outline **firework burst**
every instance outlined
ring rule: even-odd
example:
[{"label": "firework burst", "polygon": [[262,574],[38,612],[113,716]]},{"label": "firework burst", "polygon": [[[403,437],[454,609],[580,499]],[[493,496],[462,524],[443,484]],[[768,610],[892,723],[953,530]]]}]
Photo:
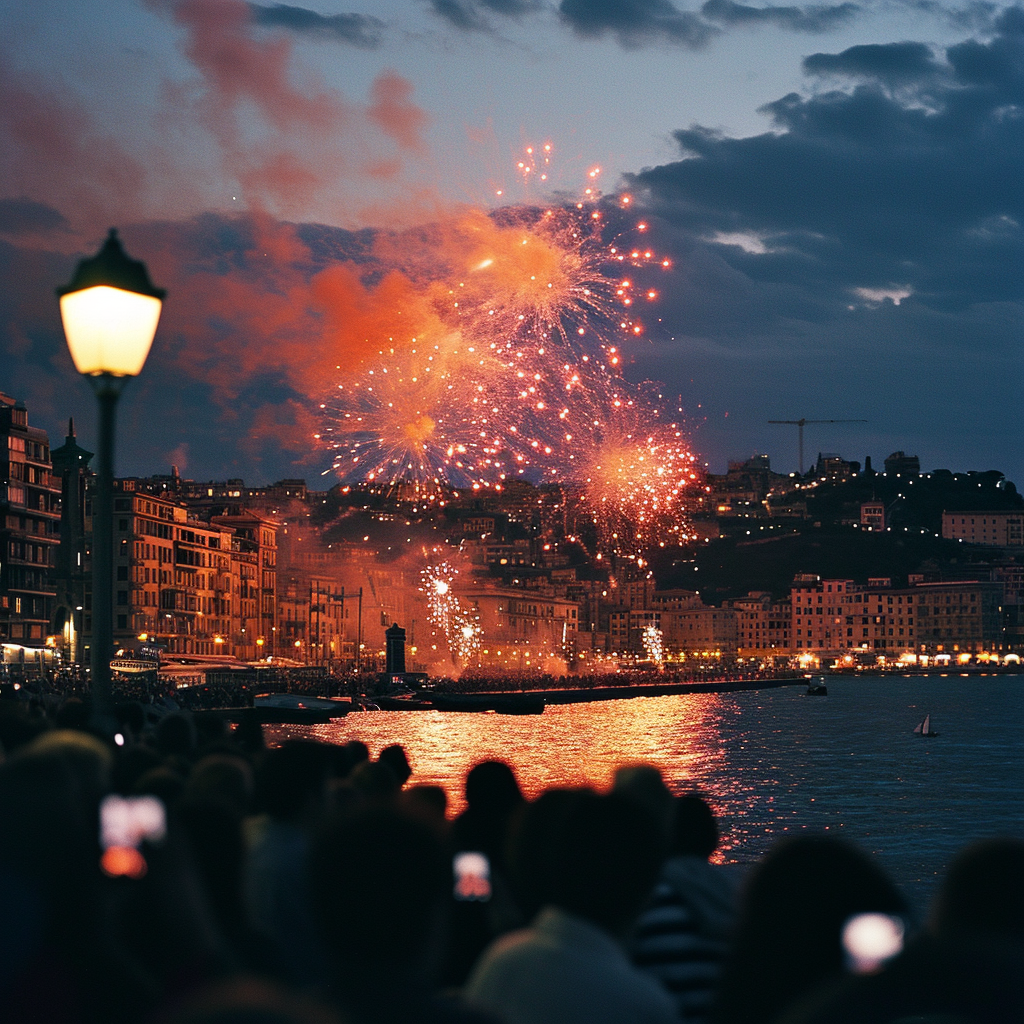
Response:
[{"label": "firework burst", "polygon": [[454,338],[423,350],[409,348],[403,355],[394,348],[382,353],[378,362],[353,381],[339,385],[331,408],[325,402],[320,408],[330,414],[321,439],[334,450],[334,470],[343,482],[365,481],[392,485],[404,480],[420,484],[463,486],[498,486],[510,476],[524,472],[536,449],[529,431],[523,429],[523,422],[506,414],[515,399],[500,390],[501,376],[492,356]]},{"label": "firework burst", "polygon": [[664,665],[664,650],[663,633],[661,629],[654,625],[649,625],[644,628],[642,635],[643,646],[649,660],[655,664],[660,670]]},{"label": "firework burst", "polygon": [[639,303],[657,298],[655,290],[638,288],[631,271],[647,266],[669,266],[648,247],[626,245],[621,238],[606,239],[606,211],[594,201],[567,208],[507,208],[489,217],[479,214],[464,219],[459,230],[467,244],[463,277],[449,293],[465,330],[476,337],[490,337],[493,352],[516,364],[525,357],[569,358],[586,363],[604,361],[613,367],[620,363],[617,338],[640,336],[644,331],[636,312]]},{"label": "firework burst", "polygon": [[[661,406],[643,398],[620,378],[623,345],[643,333],[637,307],[657,298],[657,291],[636,281],[651,268],[670,266],[643,243],[647,224],[634,222],[627,238],[611,225],[631,203],[627,195],[611,201],[600,198],[594,168],[581,202],[555,207],[510,207],[487,214],[478,210],[418,234],[401,257],[422,284],[419,303],[397,311],[411,322],[417,315],[429,326],[399,342],[389,337],[376,362],[352,369],[324,409],[327,424],[321,439],[335,450],[335,471],[342,480],[500,489],[507,479],[526,474],[532,479],[564,483],[580,493],[582,510],[598,525],[602,546],[623,552],[679,538],[695,463],[679,426],[664,421]],[[542,180],[550,161],[550,144],[528,151],[519,169],[525,180]]]},{"label": "firework burst", "polygon": [[571,465],[566,474],[568,483],[576,493],[579,511],[594,524],[601,547],[617,554],[634,557],[650,546],[679,543],[686,537],[687,514],[698,483],[698,466],[679,424],[661,420],[661,406],[644,399],[642,395],[630,396],[620,390],[610,395],[602,408],[591,407],[581,416],[577,416],[578,428],[569,420],[564,437]]},{"label": "firework burst", "polygon": [[480,649],[482,638],[482,630],[477,615],[467,608],[455,592],[455,582],[459,571],[446,561],[437,564],[429,565],[422,570],[420,591],[426,595],[429,623],[443,634],[454,662],[461,661],[465,663],[473,659]]}]

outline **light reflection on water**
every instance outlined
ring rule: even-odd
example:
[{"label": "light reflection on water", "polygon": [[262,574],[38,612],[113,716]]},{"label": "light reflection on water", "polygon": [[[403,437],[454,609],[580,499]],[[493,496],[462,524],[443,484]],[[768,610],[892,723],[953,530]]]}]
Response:
[{"label": "light reflection on water", "polygon": [[[776,837],[808,831],[842,833],[878,855],[922,911],[952,855],[972,838],[1001,834],[1024,836],[1024,677],[830,678],[828,698],[808,697],[797,686],[754,692],[640,698],[548,707],[541,716],[427,712],[373,712],[351,715],[328,726],[267,728],[268,742],[310,734],[336,743],[361,738],[374,754],[395,741],[406,747],[414,772],[412,782],[439,784],[446,789],[453,813],[462,808],[462,782],[472,765],[493,757],[513,764],[524,791],[532,798],[548,786],[607,785],[619,765],[646,762],[659,766],[673,792],[703,791],[715,807],[723,831],[722,860],[743,864],[758,859]],[[925,741],[911,732],[927,711],[941,736]]]}]

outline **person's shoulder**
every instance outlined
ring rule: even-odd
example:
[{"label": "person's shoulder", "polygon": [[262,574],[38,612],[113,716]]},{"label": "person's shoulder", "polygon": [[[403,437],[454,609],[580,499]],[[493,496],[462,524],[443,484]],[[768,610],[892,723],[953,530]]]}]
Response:
[{"label": "person's shoulder", "polygon": [[524,928],[508,933],[494,940],[485,950],[473,969],[466,983],[465,992],[471,996],[484,988],[493,986],[498,978],[508,972],[516,970],[518,965],[533,958],[538,955],[538,938],[533,928]]}]

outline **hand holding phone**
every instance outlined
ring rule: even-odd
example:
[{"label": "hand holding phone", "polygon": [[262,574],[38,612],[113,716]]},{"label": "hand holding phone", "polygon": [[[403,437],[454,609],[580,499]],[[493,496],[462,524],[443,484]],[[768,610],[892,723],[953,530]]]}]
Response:
[{"label": "hand holding phone", "polygon": [[457,853],[453,859],[454,887],[454,899],[461,901],[488,901],[491,897],[490,864],[486,854],[475,851]]},{"label": "hand holding phone", "polygon": [[141,847],[143,842],[160,842],[166,837],[166,814],[162,802],[154,796],[124,797],[109,794],[102,802],[100,809],[100,841],[103,848],[100,865],[104,873],[111,877],[141,878],[146,874],[147,866]]},{"label": "hand holding phone", "polygon": [[845,923],[842,933],[842,942],[848,969],[857,974],[870,974],[878,970],[890,959],[903,949],[904,925],[901,918],[879,913],[866,913],[853,916]]}]

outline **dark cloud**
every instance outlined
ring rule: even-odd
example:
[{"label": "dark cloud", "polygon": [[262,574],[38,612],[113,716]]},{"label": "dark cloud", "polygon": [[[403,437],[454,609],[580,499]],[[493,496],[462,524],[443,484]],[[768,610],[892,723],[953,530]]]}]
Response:
[{"label": "dark cloud", "polygon": [[992,88],[1012,103],[1019,103],[1024,96],[1024,8],[1016,7],[1005,10],[996,21],[995,26],[998,35],[989,43],[968,40],[947,50],[947,58],[961,81],[972,86]]},{"label": "dark cloud", "polygon": [[859,5],[847,2],[832,6],[821,5],[804,7],[784,6],[753,7],[736,3],[732,0],[707,0],[700,10],[706,18],[728,25],[750,25],[769,24],[795,31],[824,32],[850,21],[862,9]]},{"label": "dark cloud", "polygon": [[959,31],[986,33],[992,30],[995,20],[1004,8],[990,0],[969,0],[967,4],[953,5],[935,0],[906,0],[906,6],[912,9],[942,20]]},{"label": "dark cloud", "polygon": [[0,199],[0,233],[11,235],[18,235],[41,232],[64,231],[69,229],[68,221],[59,211],[43,203],[25,198]]},{"label": "dark cloud", "polygon": [[585,38],[598,38],[611,34],[623,47],[634,48],[650,42],[668,42],[696,49],[706,45],[719,30],[691,12],[678,10],[669,0],[560,0],[559,16],[578,35]]},{"label": "dark cloud", "polygon": [[483,5],[494,12],[509,17],[516,18],[540,10],[541,4],[532,0],[480,0]]},{"label": "dark cloud", "polygon": [[[791,94],[765,106],[775,130],[759,136],[735,139],[697,125],[675,133],[683,158],[627,177],[626,186],[675,260],[672,285],[661,284],[665,338],[637,355],[637,372],[677,385],[685,400],[702,398],[710,425],[715,404],[737,435],[763,436],[765,428],[738,422],[738,408],[756,420],[798,416],[884,418],[877,431],[906,430],[908,451],[917,444],[933,466],[954,461],[953,453],[942,456],[937,440],[963,432],[965,462],[971,450],[1018,476],[1024,467],[1014,445],[999,435],[1013,436],[1022,407],[1018,384],[1024,371],[1024,292],[1020,270],[1024,263],[1024,14],[1016,7],[999,16],[993,39],[966,41],[934,55],[922,43],[853,48],[831,58],[817,54],[809,63],[814,71],[852,75],[851,87],[808,96]],[[897,78],[899,91],[883,88]]]},{"label": "dark cloud", "polygon": [[869,78],[889,82],[922,81],[940,69],[940,65],[936,62],[929,46],[917,42],[897,42],[899,43],[862,45],[851,47],[838,54],[817,53],[806,57],[803,62],[803,70],[810,74],[821,76],[833,75],[854,78]]},{"label": "dark cloud", "polygon": [[511,19],[517,19],[540,10],[541,4],[535,0],[427,0],[434,13],[462,31],[492,31],[493,26],[486,16],[488,12],[498,14]]},{"label": "dark cloud", "polygon": [[377,48],[381,43],[385,23],[373,16],[353,13],[329,15],[322,15],[306,8],[282,4],[266,6],[250,3],[249,9],[255,23],[262,26],[281,28],[300,34],[327,37],[343,41],[362,48]]},{"label": "dark cloud", "polygon": [[[809,97],[790,94],[764,107],[778,130],[748,139],[731,139],[697,126],[674,133],[687,159],[633,175],[629,185],[645,193],[653,207],[676,223],[702,235],[745,233],[759,240],[764,253],[747,253],[748,271],[784,265],[791,281],[831,280],[838,295],[857,285],[899,281],[935,295],[934,301],[953,301],[965,276],[981,269],[977,286],[994,298],[1020,298],[1020,279],[1012,264],[1003,265],[1007,246],[1020,248],[1024,206],[1024,122],[1015,108],[1021,99],[1024,35],[1005,31],[991,41],[959,44],[945,52],[953,71],[937,82],[934,64],[921,44],[853,48],[834,58],[838,67],[879,74],[902,68],[909,84],[911,66],[918,68],[920,90],[908,88],[895,99],[872,82]],[[817,69],[827,64],[824,54],[811,59]],[[1013,30],[1015,19],[1007,16],[1002,26]]]},{"label": "dark cloud", "polygon": [[725,27],[771,25],[792,31],[825,32],[849,21],[860,12],[861,6],[850,1],[832,5],[754,7],[737,3],[732,0],[707,0],[698,14],[678,9],[670,0],[560,0],[559,13],[563,21],[583,38],[597,38],[611,34],[626,48],[635,48],[648,43],[667,42],[696,49],[705,45]]},{"label": "dark cloud", "polygon": [[470,0],[463,2],[459,0],[429,0],[430,6],[436,14],[458,29],[466,31],[483,31],[489,28],[488,23],[481,13],[478,6]]}]

